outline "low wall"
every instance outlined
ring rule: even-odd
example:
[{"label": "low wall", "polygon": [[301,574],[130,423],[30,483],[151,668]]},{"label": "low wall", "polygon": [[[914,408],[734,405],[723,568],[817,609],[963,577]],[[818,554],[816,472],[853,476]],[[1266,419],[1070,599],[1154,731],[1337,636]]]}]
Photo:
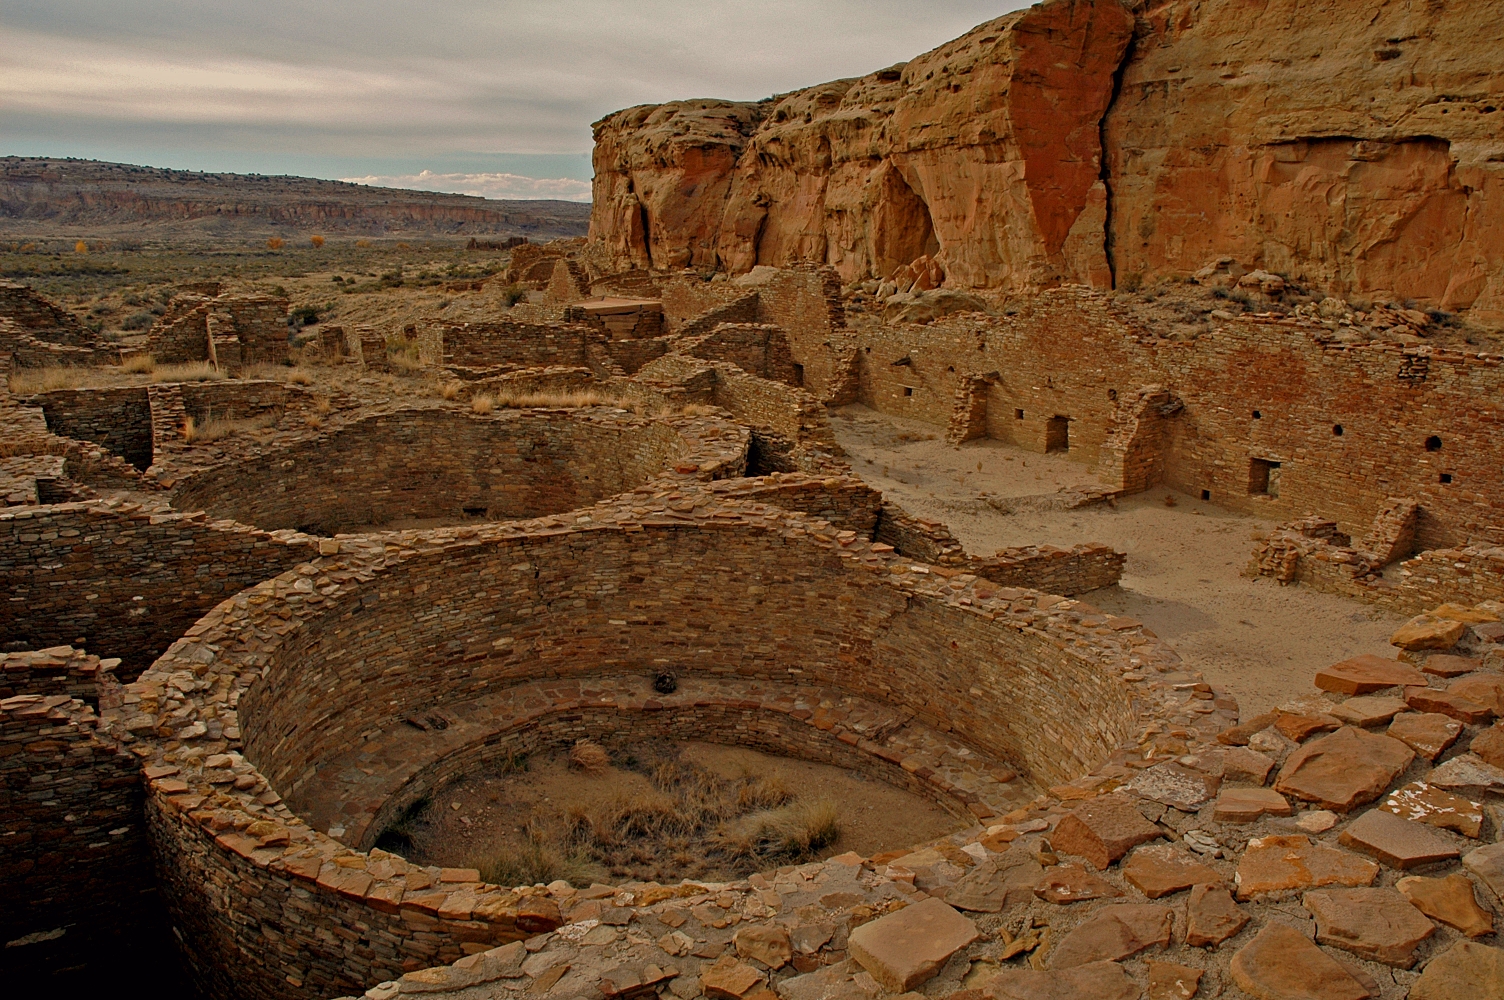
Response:
[{"label": "low wall", "polygon": [[136,387],[56,390],[39,394],[28,400],[42,408],[49,431],[61,436],[98,443],[139,470],[146,470],[152,463],[152,422],[147,390],[142,386]]},{"label": "low wall", "polygon": [[135,673],[158,656],[208,608],[236,592],[317,552],[317,540],[295,535],[275,535],[236,524],[214,523],[202,514],[184,514],[117,501],[12,508],[0,512],[0,582],[9,599],[0,604],[0,634],[40,649],[86,639],[88,648],[123,659],[123,674]]},{"label": "low wall", "polygon": [[418,334],[420,357],[428,364],[450,364],[469,367],[481,367],[506,364],[518,367],[581,366],[587,364],[586,344],[593,331],[581,325],[539,324],[509,321],[463,323],[429,323],[421,325]]},{"label": "low wall", "polygon": [[971,557],[967,564],[969,571],[1000,585],[1029,588],[1055,594],[1074,596],[1118,584],[1127,556],[1104,544],[1088,543],[1065,549],[1047,545],[1003,549],[989,557]]}]

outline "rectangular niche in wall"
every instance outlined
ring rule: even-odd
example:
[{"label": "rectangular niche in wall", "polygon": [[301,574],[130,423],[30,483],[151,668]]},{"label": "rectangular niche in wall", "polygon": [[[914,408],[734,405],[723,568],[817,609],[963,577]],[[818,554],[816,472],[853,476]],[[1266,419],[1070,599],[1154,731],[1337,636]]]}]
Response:
[{"label": "rectangular niche in wall", "polygon": [[1045,447],[1046,452],[1069,452],[1069,417],[1056,415],[1047,420]]},{"label": "rectangular niche in wall", "polygon": [[1281,462],[1254,458],[1250,460],[1249,477],[1249,495],[1277,497],[1279,493]]}]

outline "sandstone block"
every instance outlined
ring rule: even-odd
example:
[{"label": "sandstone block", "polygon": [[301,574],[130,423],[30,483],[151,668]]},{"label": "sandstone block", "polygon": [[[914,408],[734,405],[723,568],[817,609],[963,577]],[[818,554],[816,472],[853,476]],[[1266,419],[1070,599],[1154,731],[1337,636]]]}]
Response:
[{"label": "sandstone block", "polygon": [[1367,1000],[1373,993],[1341,964],[1327,955],[1297,930],[1284,924],[1271,922],[1250,942],[1236,953],[1228,968],[1237,987],[1260,1000]]},{"label": "sandstone block", "polygon": [[1391,644],[1407,651],[1434,650],[1447,650],[1456,645],[1466,631],[1466,624],[1428,614],[1422,614],[1410,620],[1391,636]]},{"label": "sandstone block", "polygon": [[1050,842],[1057,851],[1085,858],[1100,870],[1105,869],[1135,846],[1162,836],[1161,831],[1141,814],[1127,795],[1115,794],[1088,801],[1061,820]]},{"label": "sandstone block", "polygon": [[1030,899],[1044,871],[1043,867],[1030,856],[1021,851],[1009,851],[994,859],[979,863],[946,892],[946,902],[958,909],[979,912],[999,912],[1008,906]]},{"label": "sandstone block", "polygon": [[1066,969],[1043,971],[1030,968],[1005,968],[985,983],[985,993],[1001,1000],[1127,1000],[1140,1000],[1141,990],[1122,966],[1113,962],[1098,962]]},{"label": "sandstone block", "polygon": [[1253,822],[1263,815],[1290,816],[1293,810],[1285,797],[1272,789],[1262,788],[1231,787],[1223,789],[1217,800],[1213,817],[1220,822],[1243,823]]},{"label": "sandstone block", "polygon": [[1444,714],[1466,724],[1478,724],[1486,721],[1494,715],[1491,709],[1455,691],[1442,691],[1426,688],[1411,688],[1406,690],[1406,701],[1409,706],[1419,712]]},{"label": "sandstone block", "polygon": [[1480,669],[1483,661],[1475,658],[1446,654],[1432,654],[1427,656],[1421,668],[1423,672],[1443,677],[1455,677]]},{"label": "sandstone block", "polygon": [[1123,876],[1150,899],[1157,899],[1201,883],[1215,883],[1221,880],[1218,873],[1182,850],[1164,845],[1139,847],[1121,866]]},{"label": "sandstone block", "polygon": [[1462,858],[1463,865],[1492,891],[1496,897],[1504,899],[1504,840],[1497,843],[1474,849]]},{"label": "sandstone block", "polygon": [[1341,727],[1341,722],[1332,716],[1324,714],[1313,715],[1286,712],[1281,713],[1274,726],[1285,736],[1296,743],[1302,743],[1318,733],[1335,731]]},{"label": "sandstone block", "polygon": [[1251,919],[1238,905],[1229,890],[1221,885],[1199,884],[1192,888],[1187,905],[1186,944],[1195,947],[1214,947],[1238,933]]},{"label": "sandstone block", "polygon": [[775,925],[747,925],[738,929],[733,938],[737,954],[741,957],[755,959],[772,969],[777,969],[789,961],[792,956],[792,946],[789,934],[785,928]]},{"label": "sandstone block", "polygon": [[1479,1000],[1504,996],[1504,950],[1469,941],[1459,941],[1449,949],[1428,962],[1419,979],[1410,989],[1409,1000]]},{"label": "sandstone block", "polygon": [[1411,876],[1400,879],[1396,885],[1397,891],[1426,916],[1452,927],[1471,937],[1477,937],[1493,933],[1494,924],[1493,914],[1478,904],[1472,880],[1458,873],[1442,878]]},{"label": "sandstone block", "polygon": [[1222,767],[1222,774],[1224,781],[1249,783],[1261,786],[1266,783],[1275,763],[1271,756],[1243,747],[1230,747],[1215,753]]},{"label": "sandstone block", "polygon": [[1416,960],[1415,949],[1435,931],[1434,925],[1397,891],[1384,888],[1317,889],[1305,894],[1303,905],[1316,917],[1318,942],[1344,949],[1362,957],[1400,968],[1410,968]]},{"label": "sandstone block", "polygon": [[1480,837],[1483,819],[1482,804],[1419,780],[1403,786],[1386,797],[1379,808],[1403,818],[1435,827],[1450,830],[1475,839]]},{"label": "sandstone block", "polygon": [[1504,715],[1504,675],[1496,674],[1476,674],[1452,682],[1448,688],[1449,692],[1468,699],[1488,709],[1496,715]]},{"label": "sandstone block", "polygon": [[1407,712],[1396,717],[1388,728],[1386,734],[1407,744],[1419,755],[1433,762],[1454,743],[1464,728],[1459,721],[1440,713]]},{"label": "sandstone block", "polygon": [[1186,812],[1193,812],[1215,795],[1220,784],[1220,778],[1194,771],[1173,763],[1166,763],[1147,769],[1134,778],[1129,788],[1144,797]]},{"label": "sandstone block", "polygon": [[940,900],[928,898],[920,902],[860,926],[851,932],[848,942],[849,953],[883,986],[894,992],[906,992],[933,977],[955,952],[972,943],[980,934],[971,921]]},{"label": "sandstone block", "polygon": [[1455,757],[1434,768],[1427,776],[1428,783],[1477,798],[1483,797],[1487,792],[1504,790],[1504,767],[1495,767],[1476,755],[1470,753]]},{"label": "sandstone block", "polygon": [[1173,925],[1173,911],[1165,905],[1123,903],[1106,906],[1098,910],[1073,929],[1054,947],[1049,957],[1050,968],[1057,969],[1074,967],[1101,961],[1115,961],[1126,958],[1152,947],[1164,947],[1170,942]]},{"label": "sandstone block", "polygon": [[1370,855],[1391,866],[1403,870],[1434,862],[1457,857],[1460,853],[1451,843],[1428,827],[1379,809],[1368,811],[1340,834],[1339,843]]},{"label": "sandstone block", "polygon": [[[1497,723],[1474,738],[1469,747],[1470,752],[1486,763],[1497,768],[1504,768],[1504,724]],[[1458,731],[1462,730],[1459,724]]]},{"label": "sandstone block", "polygon": [[1200,980],[1204,974],[1203,970],[1168,962],[1148,960],[1149,986],[1148,990],[1149,1000],[1191,1000],[1198,992]]},{"label": "sandstone block", "polygon": [[1315,677],[1315,684],[1320,689],[1346,695],[1363,695],[1389,688],[1425,684],[1425,678],[1417,669],[1399,661],[1369,654],[1365,654],[1338,663],[1318,671]]},{"label": "sandstone block", "polygon": [[1314,844],[1304,835],[1270,836],[1250,840],[1238,867],[1236,878],[1238,899],[1247,900],[1261,893],[1317,888],[1330,885],[1363,886],[1371,884],[1379,871],[1379,865],[1362,857],[1320,844]]},{"label": "sandstone block", "polygon": [[1370,695],[1350,698],[1340,704],[1333,707],[1330,714],[1345,724],[1368,728],[1383,725],[1408,708],[1404,700],[1390,696]]},{"label": "sandstone block", "polygon": [[764,976],[749,964],[732,961],[724,957],[701,975],[701,986],[706,996],[723,1000],[738,1000],[751,994],[763,984]]},{"label": "sandstone block", "polygon": [[1289,756],[1274,786],[1277,791],[1321,804],[1325,808],[1345,812],[1378,797],[1413,760],[1414,754],[1406,745],[1392,738],[1350,727],[1304,745]]}]

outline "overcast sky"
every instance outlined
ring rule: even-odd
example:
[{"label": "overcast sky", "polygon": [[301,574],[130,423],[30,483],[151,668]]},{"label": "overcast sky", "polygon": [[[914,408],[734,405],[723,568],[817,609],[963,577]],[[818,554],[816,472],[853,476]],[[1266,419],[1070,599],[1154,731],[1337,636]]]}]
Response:
[{"label": "overcast sky", "polygon": [[1015,0],[916,2],[912,0],[702,0],[698,2],[575,0],[439,0],[0,0],[0,155],[73,156],[191,169],[297,174],[506,197],[589,198],[591,122],[624,106],[691,97],[756,99],[834,78],[859,75],[912,57],[1022,4]]}]

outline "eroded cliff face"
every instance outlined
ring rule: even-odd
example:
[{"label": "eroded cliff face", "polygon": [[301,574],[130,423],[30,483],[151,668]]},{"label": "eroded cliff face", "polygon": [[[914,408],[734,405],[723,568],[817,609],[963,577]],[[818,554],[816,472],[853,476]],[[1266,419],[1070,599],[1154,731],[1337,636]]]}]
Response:
[{"label": "eroded cliff face", "polygon": [[1223,255],[1345,295],[1404,299],[1504,322],[1504,59],[1504,24],[1490,0],[1326,0],[1183,0],[1125,5],[1117,0],[1051,0],[987,23],[907,64],[756,103],[698,101],[629,109],[597,122],[594,236],[623,267],[722,269],[735,273],[802,260],[830,263],[847,281],[889,274],[920,257],[936,258],[947,287],[1029,290],[1069,281],[1105,287],[1189,275]]},{"label": "eroded cliff face", "polygon": [[1408,299],[1450,310],[1473,309],[1475,318],[1504,322],[1504,25],[1498,4],[1482,0],[1393,0],[1363,3],[1299,0],[1179,0],[1146,10],[1105,130],[1112,201],[1111,252],[1120,282],[1190,273],[1218,254],[1310,282],[1334,293],[1367,298]]}]

